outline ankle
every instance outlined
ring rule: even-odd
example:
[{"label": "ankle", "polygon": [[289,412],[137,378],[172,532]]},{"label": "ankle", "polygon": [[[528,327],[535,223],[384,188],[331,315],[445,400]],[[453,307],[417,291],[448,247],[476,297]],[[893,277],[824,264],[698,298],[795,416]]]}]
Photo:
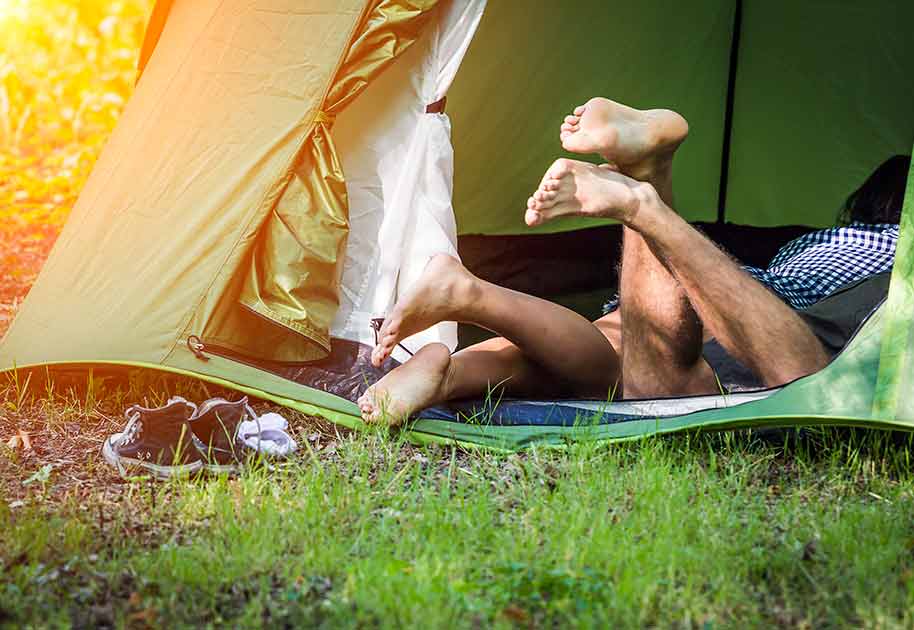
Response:
[{"label": "ankle", "polygon": [[454,311],[462,317],[468,316],[472,314],[479,303],[483,290],[483,281],[464,268],[464,272],[455,278],[449,288],[450,298]]},{"label": "ankle", "polygon": [[665,205],[658,191],[651,182],[637,181],[630,185],[633,199],[631,211],[619,218],[623,224],[633,230],[640,233],[649,225],[657,221]]},{"label": "ankle", "polygon": [[659,189],[663,189],[667,187],[671,180],[673,156],[673,152],[663,152],[665,153],[652,155],[650,157],[636,163],[625,165],[620,165],[620,170],[626,175],[639,181],[649,182]]}]

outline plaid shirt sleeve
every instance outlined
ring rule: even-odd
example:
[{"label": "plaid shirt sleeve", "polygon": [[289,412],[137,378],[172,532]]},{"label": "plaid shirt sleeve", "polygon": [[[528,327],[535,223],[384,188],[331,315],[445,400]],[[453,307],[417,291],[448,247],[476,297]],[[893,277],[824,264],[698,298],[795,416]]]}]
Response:
[{"label": "plaid shirt sleeve", "polygon": [[869,276],[887,271],[892,268],[899,229],[898,224],[873,224],[854,223],[847,226],[816,231],[794,240],[782,247],[766,270],[749,267],[743,269],[793,307],[798,309],[808,307],[826,297],[842,286]]}]

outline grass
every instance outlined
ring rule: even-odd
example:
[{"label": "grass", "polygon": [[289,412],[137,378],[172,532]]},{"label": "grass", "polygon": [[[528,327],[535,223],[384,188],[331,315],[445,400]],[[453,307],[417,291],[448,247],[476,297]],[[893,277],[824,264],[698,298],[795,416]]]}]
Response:
[{"label": "grass", "polygon": [[154,404],[175,393],[197,399],[226,393],[196,382],[134,373],[131,377],[34,383],[25,394],[12,382],[1,392],[0,437],[23,428],[30,436],[32,450],[4,448],[0,455],[0,529],[0,622],[13,626],[295,626],[364,627],[590,626],[765,627],[910,627],[914,620],[914,486],[909,457],[914,447],[909,436],[830,429],[762,436],[753,433],[680,436],[615,446],[579,445],[566,452],[538,451],[506,456],[448,448],[416,448],[385,432],[351,434],[321,421],[287,412],[302,451],[273,471],[254,468],[237,477],[205,477],[156,484],[144,477],[121,481],[99,456],[100,440],[120,426],[119,410],[132,400]]},{"label": "grass", "polygon": [[[0,627],[340,626],[507,627],[599,626],[752,627],[911,627],[914,623],[914,477],[909,436],[821,429],[763,437],[753,433],[680,436],[613,446],[579,445],[564,452],[530,450],[517,456],[410,446],[394,434],[354,433],[283,409],[302,448],[297,456],[272,471],[253,468],[236,477],[205,477],[158,484],[143,476],[122,481],[100,456],[101,442],[123,426],[122,411],[131,402],[154,406],[176,393],[198,401],[227,393],[193,381],[139,373],[114,376],[97,374],[0,383]],[[151,0],[0,0],[0,335],[4,331],[39,270],[132,87],[136,54]]]}]

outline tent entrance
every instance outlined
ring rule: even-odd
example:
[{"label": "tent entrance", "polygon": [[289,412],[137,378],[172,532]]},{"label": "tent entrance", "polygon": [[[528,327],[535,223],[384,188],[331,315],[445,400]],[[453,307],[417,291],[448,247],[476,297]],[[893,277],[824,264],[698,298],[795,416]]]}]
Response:
[{"label": "tent entrance", "polygon": [[[459,250],[464,265],[478,276],[497,285],[559,302],[592,320],[602,316],[602,306],[618,289],[617,266],[621,259],[622,231],[618,224],[550,234],[524,235],[464,235],[459,237]],[[814,229],[807,226],[758,227],[741,225],[700,222],[693,224],[742,264],[764,269],[782,245]],[[461,329],[460,346],[485,337],[478,334],[465,334]]]},{"label": "tent entrance", "polygon": [[[777,0],[743,3],[739,42],[734,42],[736,0],[622,3],[582,0],[570,10],[565,3],[492,2],[480,23],[481,0],[408,2],[415,40],[386,72],[361,74],[346,58],[362,45],[403,52],[402,39],[360,37],[372,11],[402,4],[359,0],[316,1],[315,11],[299,11],[264,0],[161,0],[166,11],[144,74],[37,282],[0,347],[0,370],[19,366],[116,364],[172,371],[208,380],[356,427],[359,408],[317,381],[305,386],[283,371],[319,364],[299,333],[276,331],[240,305],[254,250],[273,252],[265,227],[296,172],[329,193],[325,201],[292,208],[337,208],[348,195],[348,243],[332,265],[342,273],[340,288],[319,296],[340,302],[328,330],[351,363],[374,336],[367,321],[383,314],[422,269],[428,253],[456,251],[458,227],[465,241],[495,237],[561,239],[553,234],[594,227],[580,256],[605,256],[611,228],[600,222],[565,221],[531,232],[522,224],[524,201],[557,153],[557,125],[570,107],[600,93],[640,108],[664,106],[679,110],[693,126],[676,162],[677,209],[691,221],[717,225],[724,131],[731,134],[725,222],[759,228],[830,225],[843,198],[887,155],[909,152],[914,136],[914,82],[913,3],[886,0],[863,3]],[[692,428],[833,423],[910,428],[913,404],[901,394],[911,381],[914,229],[909,188],[890,297],[850,345],[827,369],[755,401],[678,416],[603,424],[585,435],[574,427],[492,426],[419,418],[410,431],[415,440],[463,442],[517,448],[534,441],[558,445],[575,438],[618,439]],[[494,268],[525,271],[504,241],[475,241]],[[221,352],[202,361],[186,343],[194,334]],[[390,101],[356,97],[361,88],[385,85]],[[447,92],[450,119],[424,112]],[[360,137],[359,119],[384,125],[379,136]],[[416,341],[457,341],[445,326]],[[401,96],[410,102],[391,118],[380,115]],[[384,213],[358,212],[374,196]],[[324,165],[325,169],[303,168],[305,152]],[[568,255],[564,269],[570,277],[582,260]],[[340,213],[316,212],[308,219],[338,220]],[[277,267],[299,280],[302,271],[294,265]],[[396,80],[398,67],[422,71]],[[588,275],[580,286],[595,287],[602,281]],[[732,94],[732,117],[726,116],[728,91]],[[267,273],[269,282],[279,283],[282,273]],[[304,237],[324,234],[319,224]],[[396,217],[372,225],[370,217]]]}]

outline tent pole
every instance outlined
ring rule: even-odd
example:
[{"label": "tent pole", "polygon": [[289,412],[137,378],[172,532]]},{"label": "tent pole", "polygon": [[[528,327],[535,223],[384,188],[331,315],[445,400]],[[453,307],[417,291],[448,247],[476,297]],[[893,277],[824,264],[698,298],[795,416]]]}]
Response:
[{"label": "tent pole", "polygon": [[736,0],[731,45],[729,59],[728,79],[721,162],[719,190],[717,219],[717,223],[724,223],[725,219],[730,158],[731,142],[737,71],[743,8],[743,0]]}]

